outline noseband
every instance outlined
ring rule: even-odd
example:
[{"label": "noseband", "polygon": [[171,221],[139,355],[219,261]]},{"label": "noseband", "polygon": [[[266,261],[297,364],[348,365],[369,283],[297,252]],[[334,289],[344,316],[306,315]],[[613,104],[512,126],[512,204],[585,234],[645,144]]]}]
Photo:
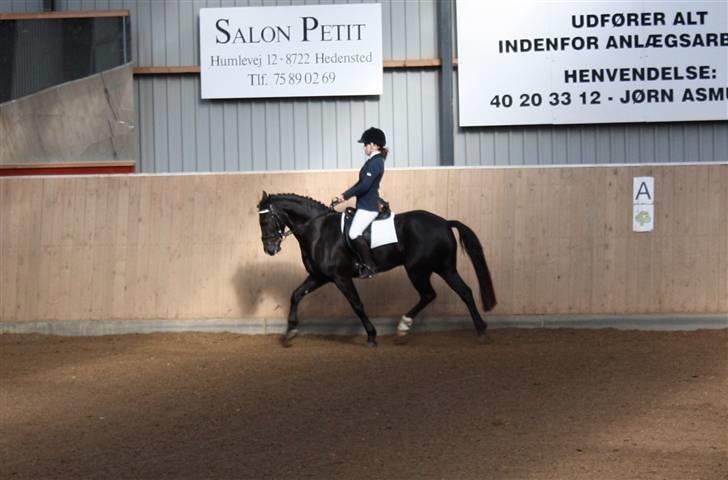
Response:
[{"label": "noseband", "polygon": [[293,233],[291,230],[286,230],[285,224],[281,221],[278,215],[273,211],[272,206],[267,209],[262,210],[258,211],[259,215],[268,214],[272,215],[276,225],[276,232],[271,234],[264,235],[260,238],[265,241],[276,239],[282,242],[286,237]]}]

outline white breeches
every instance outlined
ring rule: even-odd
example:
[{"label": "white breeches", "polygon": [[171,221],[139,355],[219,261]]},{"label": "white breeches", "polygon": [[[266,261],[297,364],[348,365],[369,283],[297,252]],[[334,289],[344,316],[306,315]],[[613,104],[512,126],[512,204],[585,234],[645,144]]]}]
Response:
[{"label": "white breeches", "polygon": [[360,236],[363,232],[374,220],[378,216],[378,212],[374,211],[370,211],[358,209],[355,214],[349,232],[349,238],[354,239]]}]

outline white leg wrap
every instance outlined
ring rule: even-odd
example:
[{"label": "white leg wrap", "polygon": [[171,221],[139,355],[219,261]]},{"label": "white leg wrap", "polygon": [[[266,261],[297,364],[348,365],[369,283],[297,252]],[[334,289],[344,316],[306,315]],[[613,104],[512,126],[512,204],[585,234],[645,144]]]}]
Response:
[{"label": "white leg wrap", "polygon": [[405,316],[402,316],[397,328],[398,334],[401,335],[406,335],[409,331],[413,323],[413,319],[409,317]]}]

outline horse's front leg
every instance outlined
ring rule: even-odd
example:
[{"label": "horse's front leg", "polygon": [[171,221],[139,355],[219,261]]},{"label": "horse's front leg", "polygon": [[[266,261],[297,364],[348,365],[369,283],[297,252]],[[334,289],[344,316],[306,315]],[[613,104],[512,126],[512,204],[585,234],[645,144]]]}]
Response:
[{"label": "horse's front leg", "polygon": [[284,344],[288,345],[291,340],[297,336],[298,332],[298,320],[297,313],[298,305],[305,295],[312,292],[328,282],[327,280],[322,280],[309,275],[303,283],[293,291],[291,298],[290,309],[288,319],[287,329],[284,338]]},{"label": "horse's front leg", "polygon": [[351,278],[346,278],[343,277],[335,279],[336,285],[347,299],[362,323],[367,333],[368,338],[367,343],[369,347],[376,347],[377,343],[376,339],[377,333],[375,327],[368,318],[364,310],[364,308],[357,291]]}]

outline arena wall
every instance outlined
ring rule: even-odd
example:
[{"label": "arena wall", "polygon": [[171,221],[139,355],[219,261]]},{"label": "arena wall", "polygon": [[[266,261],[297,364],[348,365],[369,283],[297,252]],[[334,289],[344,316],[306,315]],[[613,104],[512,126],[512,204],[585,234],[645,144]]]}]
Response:
[{"label": "arena wall", "polygon": [[[306,277],[295,238],[288,238],[280,255],[268,258],[262,250],[256,205],[264,189],[270,193],[295,192],[326,201],[354,178],[355,171],[302,172],[0,178],[0,323],[125,320],[241,319],[242,323],[268,319],[282,322],[287,316],[290,292]],[[728,314],[728,165],[651,166],[405,169],[388,171],[382,192],[396,211],[424,208],[450,219],[459,219],[473,228],[483,244],[499,302],[494,315],[637,314]],[[418,299],[401,268],[357,284],[371,317],[399,317]],[[632,233],[632,178],[645,175],[655,177],[655,231],[648,233]],[[303,318],[355,318],[347,303],[331,284],[305,298],[300,309]],[[436,278],[437,299],[425,312],[425,316],[466,316],[465,305]],[[478,288],[469,260],[460,255],[461,272],[476,292]]]}]

